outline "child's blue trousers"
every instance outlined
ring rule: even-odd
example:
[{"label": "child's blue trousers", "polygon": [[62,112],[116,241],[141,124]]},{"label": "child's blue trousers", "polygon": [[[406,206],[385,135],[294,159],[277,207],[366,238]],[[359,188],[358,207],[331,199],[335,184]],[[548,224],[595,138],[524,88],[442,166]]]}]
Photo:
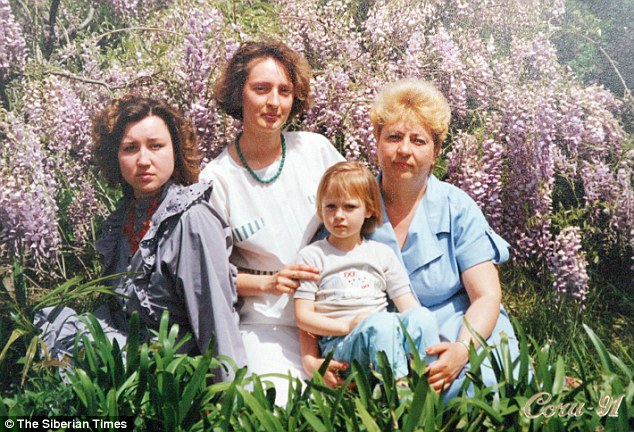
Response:
[{"label": "child's blue trousers", "polygon": [[332,350],[334,359],[340,361],[349,363],[354,359],[369,370],[380,371],[377,354],[381,351],[385,352],[396,379],[408,376],[408,364],[411,351],[410,346],[399,320],[403,323],[421,357],[424,357],[428,364],[435,360],[437,356],[427,356],[424,350],[430,345],[439,342],[438,330],[436,320],[433,314],[426,308],[420,306],[409,309],[403,313],[385,312],[378,312],[367,317],[363,320],[346,336],[330,336],[322,337],[319,343],[322,355],[326,355]]}]

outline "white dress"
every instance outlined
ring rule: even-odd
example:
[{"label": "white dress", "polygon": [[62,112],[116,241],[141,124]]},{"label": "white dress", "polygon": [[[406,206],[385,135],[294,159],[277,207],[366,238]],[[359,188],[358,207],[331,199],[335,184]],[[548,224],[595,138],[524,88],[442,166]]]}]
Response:
[{"label": "white dress", "polygon": [[[234,246],[230,261],[241,271],[257,274],[272,274],[288,264],[296,263],[299,250],[310,241],[320,224],[316,216],[315,195],[320,178],[327,168],[344,159],[324,136],[307,132],[284,132],[287,150],[284,167],[279,177],[272,183],[264,184],[255,180],[242,165],[235,162],[226,149],[201,171],[200,180],[213,182],[214,187],[210,202],[228,222],[233,232]],[[295,323],[292,297],[288,295],[243,296],[240,311],[240,327],[247,354],[249,370],[257,375],[274,373],[301,378],[306,378],[302,366],[297,327]],[[277,392],[276,403],[283,405],[287,401],[288,379],[276,377],[267,377],[276,387]],[[268,179],[276,173],[279,167],[279,160],[269,166],[256,172],[260,178]]]}]

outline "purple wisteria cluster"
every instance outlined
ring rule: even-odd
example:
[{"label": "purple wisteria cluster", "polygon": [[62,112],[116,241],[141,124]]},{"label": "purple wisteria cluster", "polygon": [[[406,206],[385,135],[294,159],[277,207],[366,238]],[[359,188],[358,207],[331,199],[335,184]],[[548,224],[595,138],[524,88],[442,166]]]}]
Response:
[{"label": "purple wisteria cluster", "polygon": [[97,198],[91,168],[91,157],[92,141],[90,135],[91,116],[99,97],[92,101],[83,93],[89,90],[79,83],[69,82],[55,77],[51,77],[32,89],[25,97],[25,113],[33,129],[43,142],[48,164],[46,169],[50,175],[56,177],[57,193],[70,192],[66,205],[59,209],[58,220],[65,219],[70,228],[74,246],[83,246],[90,238],[92,221],[96,215],[104,214],[104,207]]},{"label": "purple wisteria cluster", "polygon": [[429,47],[431,56],[435,58],[434,66],[435,71],[435,81],[439,88],[446,96],[452,107],[452,115],[458,118],[464,118],[467,114],[467,87],[463,77],[466,73],[466,65],[462,62],[460,49],[457,43],[453,39],[451,35],[442,25],[431,38]]},{"label": "purple wisteria cluster", "polygon": [[[424,64],[416,62],[421,57],[418,49],[424,46],[425,35],[429,33],[432,28],[432,24],[446,5],[445,0],[433,0],[424,2],[413,0],[376,0],[373,5],[367,13],[367,18],[363,26],[363,44],[372,55],[373,62],[382,59],[386,68],[396,65],[408,76],[416,76],[421,72],[415,67],[424,68]],[[407,51],[414,55],[409,57]],[[411,64],[408,60],[413,60]]]},{"label": "purple wisteria cluster", "polygon": [[11,261],[18,257],[25,259],[33,258],[36,265],[41,266],[54,257],[61,242],[56,216],[58,208],[55,198],[57,182],[47,158],[47,154],[35,130],[20,119],[9,112],[6,123],[0,124],[0,138],[2,142],[0,149],[0,232],[0,258]]},{"label": "purple wisteria cluster", "polygon": [[0,85],[4,85],[14,75],[22,73],[25,65],[27,55],[25,42],[21,27],[14,17],[8,0],[0,0]]},{"label": "purple wisteria cluster", "polygon": [[302,128],[323,134],[330,138],[347,158],[361,160],[370,164],[374,153],[374,142],[371,125],[367,114],[376,86],[381,80],[369,73],[367,68],[371,55],[363,46],[362,35],[356,31],[355,15],[352,9],[356,2],[346,1],[321,2],[314,0],[304,2],[280,1],[282,17],[288,18],[287,39],[294,48],[303,53],[311,63],[316,73],[313,86],[315,104],[306,115],[302,123]]},{"label": "purple wisteria cluster", "polygon": [[447,156],[447,162],[446,173],[458,187],[467,192],[486,213],[491,225],[496,231],[501,232],[504,228],[500,225],[503,218],[502,199],[503,184],[502,180],[503,154],[503,147],[501,142],[492,138],[486,139],[482,143],[478,137],[461,131],[453,140],[451,150]]},{"label": "purple wisteria cluster", "polygon": [[[179,63],[177,80],[183,82],[174,98],[179,100],[185,111],[196,127],[207,161],[216,156],[238,134],[237,123],[231,118],[220,113],[212,96],[210,86],[213,77],[218,76],[229,55],[237,49],[238,43],[230,36],[225,35],[223,14],[217,9],[206,6],[202,3],[175,15],[167,15],[163,20],[166,29],[183,34],[183,42],[178,48],[178,59]],[[232,29],[239,32],[239,27]]]},{"label": "purple wisteria cluster", "polygon": [[568,226],[561,231],[555,238],[552,245],[553,254],[548,258],[548,266],[553,277],[553,287],[558,297],[569,296],[578,301],[582,309],[588,292],[589,277],[587,271],[587,261],[581,245],[581,232],[579,228],[575,226]]},{"label": "purple wisteria cluster", "polygon": [[[627,137],[619,121],[621,102],[602,87],[582,84],[568,69],[559,64],[551,35],[563,19],[565,1],[527,0],[370,0],[277,0],[270,3],[271,16],[250,15],[251,2],[223,2],[219,0],[133,0],[96,2],[98,16],[90,32],[58,48],[51,62],[35,70],[55,70],[57,77],[46,73],[24,76],[21,99],[3,127],[2,180],[2,259],[26,247],[34,260],[43,260],[70,239],[78,245],[88,240],[95,215],[105,212],[90,161],[89,117],[109,99],[133,91],[170,99],[194,121],[208,162],[234,139],[240,124],[220,112],[212,98],[213,82],[241,41],[277,37],[304,54],[312,65],[314,106],[291,127],[325,134],[346,157],[373,165],[376,145],[367,111],[379,87],[398,78],[416,77],[434,82],[446,94],[454,115],[441,166],[447,166],[443,178],[468,192],[484,211],[491,225],[513,245],[513,263],[552,281],[555,291],[583,300],[589,283],[586,256],[594,258],[598,253],[588,234],[579,229],[585,222],[601,229],[603,247],[617,248],[622,255],[634,257],[634,196],[632,155],[623,150]],[[10,74],[23,74],[27,56],[26,46],[37,46],[36,26],[19,26],[11,14],[8,0],[0,0],[0,81]],[[18,225],[36,211],[38,219],[33,227]],[[72,227],[69,235],[59,236],[59,226]],[[37,158],[22,157],[28,149],[36,149]],[[112,33],[112,16],[116,25],[127,26]],[[572,208],[575,217],[558,217]],[[251,16],[254,21],[246,23],[242,17]],[[25,205],[21,197],[33,197]],[[30,169],[12,169],[24,165]]]},{"label": "purple wisteria cluster", "polygon": [[586,162],[582,165],[584,188],[586,200],[586,207],[592,221],[597,224],[610,226],[612,235],[616,236],[615,242],[621,241],[623,247],[634,247],[634,189],[632,185],[632,168],[624,163],[615,172],[604,162]]}]

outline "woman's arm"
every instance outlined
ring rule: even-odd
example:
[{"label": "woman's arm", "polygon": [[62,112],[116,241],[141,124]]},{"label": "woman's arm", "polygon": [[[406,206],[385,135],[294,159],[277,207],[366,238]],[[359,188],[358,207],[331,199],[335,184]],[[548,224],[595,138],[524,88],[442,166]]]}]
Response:
[{"label": "woman's arm", "polygon": [[[229,252],[226,248],[229,232],[207,203],[203,202],[193,206],[181,215],[178,225],[170,237],[173,258],[169,259],[175,282],[174,292],[180,296],[184,304],[190,326],[200,352],[204,353],[209,343],[213,341],[215,345],[215,353],[226,355],[234,359],[240,367],[246,365],[246,355],[238,325],[238,317],[235,307],[237,297],[231,276],[232,269],[229,263]],[[232,370],[228,376],[222,376],[222,380],[231,380],[233,376]]]},{"label": "woman's arm", "polygon": [[[461,277],[471,303],[465,314],[465,318],[477,333],[486,339],[490,336],[496,324],[500,312],[501,290],[497,268],[490,260],[476,265],[462,272]],[[467,328],[463,323],[456,342],[443,342],[428,347],[426,353],[430,355],[439,355],[438,359],[429,366],[430,377],[429,381],[433,388],[438,391],[451,384],[468,361],[468,349],[462,341],[467,343],[472,342],[476,348],[480,345]]]},{"label": "woman's arm", "polygon": [[287,294],[293,294],[299,286],[301,280],[306,280],[319,281],[319,270],[313,267],[303,264],[291,264],[284,267],[273,275],[256,275],[245,273],[239,273],[237,279],[237,286],[238,294],[243,297],[270,294],[276,295]]},{"label": "woman's arm", "polygon": [[370,314],[367,313],[361,313],[357,315],[350,321],[330,318],[316,312],[314,308],[314,301],[306,299],[299,299],[295,298],[295,312],[296,322],[299,328],[313,334],[323,336],[345,336],[362,320]]},{"label": "woman's arm", "polygon": [[[470,324],[476,332],[486,339],[490,336],[497,322],[500,313],[501,303],[501,288],[497,269],[491,261],[488,261],[469,268],[462,273],[462,280],[471,303],[465,314],[465,318]],[[463,325],[458,336],[458,341],[469,340],[478,348],[479,344],[474,336],[473,338],[465,325]]]}]

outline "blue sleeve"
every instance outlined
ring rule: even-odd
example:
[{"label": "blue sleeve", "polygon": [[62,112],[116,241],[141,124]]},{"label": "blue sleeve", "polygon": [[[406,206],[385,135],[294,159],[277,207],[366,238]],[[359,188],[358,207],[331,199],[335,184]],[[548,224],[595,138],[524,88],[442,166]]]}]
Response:
[{"label": "blue sleeve", "polygon": [[454,240],[456,258],[460,272],[482,262],[489,261],[499,264],[508,260],[510,245],[490,227],[479,207],[465,192],[455,195],[455,205],[452,211],[452,232]]}]

